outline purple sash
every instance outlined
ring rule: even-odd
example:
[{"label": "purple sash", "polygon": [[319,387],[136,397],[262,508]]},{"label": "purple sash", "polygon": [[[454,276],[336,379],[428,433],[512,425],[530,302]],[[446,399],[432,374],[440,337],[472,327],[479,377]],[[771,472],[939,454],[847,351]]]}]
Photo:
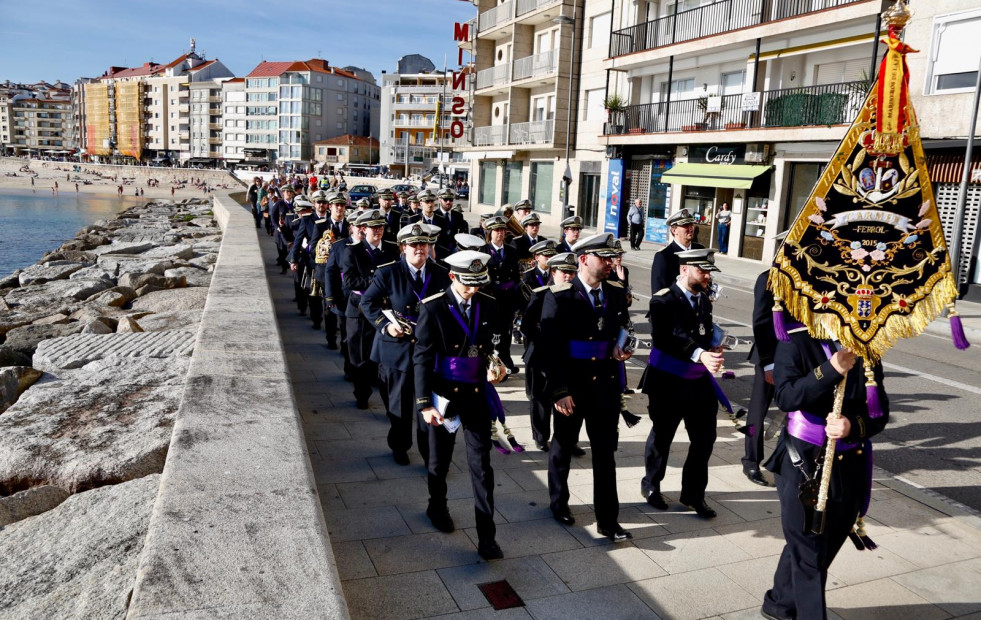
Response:
[{"label": "purple sash", "polygon": [[612,351],[612,343],[604,340],[596,341],[571,340],[569,354],[572,359],[585,360],[590,360],[594,359],[601,360],[609,359]]},{"label": "purple sash", "polygon": [[678,359],[662,352],[656,348],[652,347],[648,362],[651,367],[683,379],[692,380],[705,376],[709,378],[718,402],[731,414],[733,410],[730,402],[715,378],[704,365]]},{"label": "purple sash", "polygon": [[477,383],[487,379],[485,375],[486,371],[480,357],[454,357],[437,355],[436,362],[436,371],[439,376],[447,380],[465,383]]}]

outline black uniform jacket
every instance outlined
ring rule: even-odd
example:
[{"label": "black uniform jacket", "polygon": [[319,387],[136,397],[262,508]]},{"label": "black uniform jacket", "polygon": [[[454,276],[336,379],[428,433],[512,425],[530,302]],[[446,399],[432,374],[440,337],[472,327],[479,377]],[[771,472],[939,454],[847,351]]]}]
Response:
[{"label": "black uniform jacket", "polygon": [[[625,291],[618,283],[602,282],[604,309],[599,313],[594,310],[592,300],[580,278],[576,277],[572,282],[553,286],[546,292],[541,315],[541,333],[539,345],[547,355],[543,359],[542,368],[548,378],[552,398],[556,401],[566,396],[581,397],[613,396],[618,399],[621,392],[620,377],[621,362],[613,359],[612,350],[622,328],[626,328],[629,319]],[[607,355],[594,359],[571,359],[570,344],[572,340],[591,342],[601,341],[609,343]],[[603,320],[600,329],[600,316]]]},{"label": "black uniform jacket", "polygon": [[[290,225],[295,216],[293,204],[284,200],[279,200],[274,203],[270,209],[270,217],[274,231],[274,240],[277,245],[282,247],[292,241],[292,232]],[[283,226],[279,225],[282,220]]]},{"label": "black uniform jacket", "polygon": [[468,225],[464,217],[463,213],[453,210],[447,212],[439,208],[435,212],[442,215],[449,223],[448,228],[449,228],[448,232],[451,237],[456,234],[461,233],[466,233],[468,230]]},{"label": "black uniform jacket", "polygon": [[[542,349],[538,346],[541,335],[541,317],[546,293],[550,286],[542,286],[532,289],[530,301],[524,311],[520,330],[524,338],[525,351],[522,358],[527,366],[533,366],[537,369],[541,368],[541,353]],[[550,285],[550,281],[545,281]]]},{"label": "black uniform jacket", "polygon": [[386,330],[389,320],[382,315],[382,310],[393,309],[415,324],[418,320],[420,298],[424,299],[432,293],[445,290],[450,284],[448,271],[431,259],[427,260],[424,269],[424,279],[429,278],[425,289],[417,296],[413,287],[412,271],[403,258],[378,268],[370,285],[362,298],[361,311],[378,331],[373,343],[370,359],[383,365],[406,373],[412,368],[412,345],[415,339],[415,333],[399,338],[391,337]]},{"label": "black uniform jacket", "polygon": [[511,242],[518,251],[518,260],[523,260],[533,257],[530,251],[530,247],[536,243],[547,240],[547,238],[543,235],[538,235],[536,241],[532,242],[531,238],[526,233],[516,238]]},{"label": "black uniform jacket", "polygon": [[549,285],[551,277],[549,271],[541,272],[536,265],[522,274],[521,279],[521,289],[525,296],[525,300],[530,302],[532,292],[544,286]]},{"label": "black uniform jacket", "polygon": [[768,270],[759,275],[754,286],[753,328],[754,342],[749,355],[750,360],[761,367],[774,363],[774,358],[777,342],[774,330],[774,324],[772,310],[774,299],[772,292],[767,289]]},{"label": "black uniform jacket", "polygon": [[386,226],[383,239],[393,242],[397,242],[397,233],[402,227],[403,214],[402,210],[394,206],[393,206],[387,214],[383,213],[386,221]]},{"label": "black uniform jacket", "polygon": [[[653,346],[665,354],[682,361],[691,362],[691,357],[697,348],[710,350],[713,330],[712,317],[712,305],[704,293],[698,296],[699,311],[697,315],[682,289],[675,281],[669,288],[660,290],[652,297],[649,307],[649,316]],[[674,390],[681,379],[675,375],[647,366],[639,384],[644,394],[659,394],[666,390]],[[703,328],[704,334],[699,333],[699,325]]]},{"label": "black uniform jacket", "polygon": [[486,368],[489,357],[494,348],[493,336],[502,334],[496,300],[489,295],[479,292],[471,298],[471,340],[453,315],[450,308],[454,307],[463,316],[452,290],[448,287],[445,291],[424,299],[420,309],[416,332],[417,340],[413,354],[416,406],[419,411],[432,405],[431,394],[436,393],[450,401],[446,413],[448,417],[455,417],[461,411],[472,407],[487,410],[485,383],[482,379],[476,384],[452,381],[439,376],[434,369],[438,355],[453,357],[466,357],[472,341],[477,347],[482,366]]},{"label": "black uniform jacket", "polygon": [[353,244],[351,239],[344,238],[336,241],[332,244],[325,270],[325,302],[333,305],[333,312],[339,316],[344,316],[347,305],[347,295],[343,287],[342,268],[344,256]]},{"label": "black uniform jacket", "polygon": [[[775,401],[780,409],[787,412],[801,410],[825,419],[833,409],[834,390],[843,377],[833,367],[820,341],[813,338],[802,328],[791,332],[789,342],[778,342],[774,360]],[[866,384],[863,361],[860,357],[848,374],[842,413],[851,422],[851,432],[843,441],[856,444],[879,433],[887,424],[889,417],[889,401],[883,385],[883,374],[881,363],[873,367],[883,415],[877,418],[870,417],[866,401]],[[804,460],[809,471],[813,471],[815,460],[821,451],[820,447],[787,435],[785,430],[773,455],[765,466],[775,473],[780,473],[787,440],[791,441]],[[837,349],[829,342],[832,353]]]},{"label": "black uniform jacket", "polygon": [[503,307],[501,311],[508,312],[514,309],[519,292],[518,287],[520,277],[518,261],[519,257],[518,252],[513,245],[506,244],[502,246],[503,258],[500,252],[495,253],[492,245],[488,243],[478,250],[490,256],[487,267],[492,284],[486,290],[492,293]]},{"label": "black uniform jacket", "polygon": [[345,316],[349,318],[357,318],[360,314],[361,297],[370,285],[375,272],[379,265],[395,261],[400,256],[396,244],[382,240],[380,248],[380,256],[373,256],[369,251],[370,246],[364,239],[358,244],[349,246],[342,258],[341,268],[342,272],[342,287],[347,300]]},{"label": "black uniform jacket", "polygon": [[[441,213],[439,209],[435,209],[431,218],[431,224],[440,228],[436,243],[436,255],[438,260],[442,260],[452,252],[450,250],[453,244],[453,236],[449,233],[450,223]],[[417,213],[408,217],[405,221],[405,225],[420,222],[425,222],[426,219],[421,208]]]},{"label": "black uniform jacket", "polygon": [[302,216],[293,221],[293,227],[294,241],[287,256],[287,262],[302,264],[311,268],[314,264],[314,257],[317,243],[324,231],[328,228],[327,218],[317,218],[315,214],[307,216]]},{"label": "black uniform jacket", "polygon": [[[678,243],[672,240],[667,246],[655,254],[652,265],[651,272],[651,291],[655,292],[672,285],[675,281],[680,272],[679,260],[676,255],[684,250]],[[700,244],[693,242],[690,249],[701,249],[705,247]]]}]

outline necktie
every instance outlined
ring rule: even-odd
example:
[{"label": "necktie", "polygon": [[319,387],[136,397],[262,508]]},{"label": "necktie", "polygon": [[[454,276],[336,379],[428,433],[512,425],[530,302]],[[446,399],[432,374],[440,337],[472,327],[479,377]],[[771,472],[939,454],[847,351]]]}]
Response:
[{"label": "necktie", "polygon": [[593,297],[593,301],[594,309],[601,309],[602,305],[600,297],[600,291],[598,288],[590,291],[591,296]]},{"label": "necktie", "polygon": [[422,275],[421,269],[415,272],[415,277],[413,283],[413,287],[416,293],[421,292],[423,284]]},{"label": "necktie", "polygon": [[463,301],[460,305],[467,323],[469,324],[470,320],[470,303],[467,301]]},{"label": "necktie", "polygon": [[691,297],[691,301],[692,307],[697,315],[699,310],[698,305],[698,296],[696,295]]}]

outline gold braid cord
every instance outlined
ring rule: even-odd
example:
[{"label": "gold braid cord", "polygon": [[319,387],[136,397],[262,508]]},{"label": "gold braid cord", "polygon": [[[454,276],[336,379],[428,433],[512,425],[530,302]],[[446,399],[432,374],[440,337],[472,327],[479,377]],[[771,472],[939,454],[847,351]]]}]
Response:
[{"label": "gold braid cord", "polygon": [[874,84],[864,105],[813,190],[775,258],[768,280],[776,299],[817,339],[835,339],[874,365],[898,339],[916,336],[957,296],[946,242],[925,163],[915,112],[907,101],[899,140],[891,139],[886,149],[876,135],[877,89]]}]

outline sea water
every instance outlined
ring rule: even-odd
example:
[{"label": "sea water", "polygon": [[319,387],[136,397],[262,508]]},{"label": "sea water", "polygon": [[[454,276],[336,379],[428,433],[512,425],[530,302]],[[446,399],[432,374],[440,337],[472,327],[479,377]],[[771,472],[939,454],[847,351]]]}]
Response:
[{"label": "sea water", "polygon": [[55,250],[64,242],[74,237],[78,230],[101,219],[110,219],[130,206],[146,203],[145,199],[132,197],[79,193],[64,190],[55,196],[48,190],[38,192],[5,190],[0,192],[0,277],[5,276],[14,270],[26,267],[40,259],[45,252]]}]

